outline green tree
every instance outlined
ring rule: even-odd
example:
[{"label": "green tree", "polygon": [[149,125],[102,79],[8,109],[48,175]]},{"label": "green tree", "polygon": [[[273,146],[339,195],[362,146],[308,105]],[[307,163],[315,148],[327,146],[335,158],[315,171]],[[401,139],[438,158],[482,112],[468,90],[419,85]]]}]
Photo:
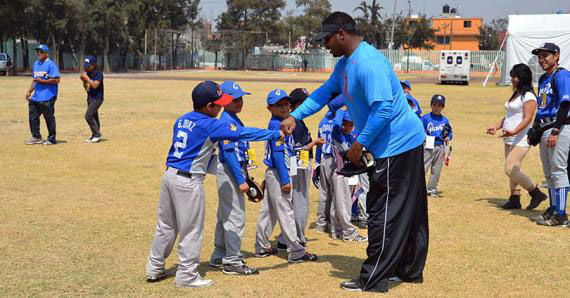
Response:
[{"label": "green tree", "polygon": [[498,50],[500,47],[499,32],[506,32],[508,27],[508,21],[505,17],[492,20],[489,24],[484,24],[480,29],[480,34],[478,38],[479,40],[479,46],[480,50]]},{"label": "green tree", "polygon": [[366,1],[362,1],[354,10],[355,12],[358,11],[362,12],[363,16],[361,17],[357,17],[355,20],[357,24],[357,28],[360,34],[364,35],[367,42],[376,47],[380,47],[385,39],[385,34],[381,20],[382,19],[381,12],[383,8],[378,1],[374,0],[369,5]]}]

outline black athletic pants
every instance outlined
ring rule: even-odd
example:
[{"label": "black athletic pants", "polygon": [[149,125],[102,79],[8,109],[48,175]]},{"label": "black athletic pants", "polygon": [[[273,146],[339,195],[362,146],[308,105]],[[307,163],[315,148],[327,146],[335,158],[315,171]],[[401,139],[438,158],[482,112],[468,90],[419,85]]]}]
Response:
[{"label": "black athletic pants", "polygon": [[53,143],[56,143],[56,132],[55,109],[55,104],[57,97],[54,97],[48,101],[44,101],[40,102],[30,100],[28,106],[29,104],[29,123],[32,136],[36,138],[41,139],[40,126],[40,116],[43,115],[45,120],[48,131],[48,136],[47,140]]},{"label": "black athletic pants", "polygon": [[368,226],[368,237],[367,258],[362,265],[359,281],[363,290],[367,291],[388,292],[388,277],[397,276],[407,282],[423,282],[423,271],[427,257],[429,232],[428,225],[427,193],[426,188],[423,158],[423,144],[415,148],[395,156],[376,160],[376,165],[368,174],[370,178],[370,189],[367,196]]},{"label": "black athletic pants", "polygon": [[100,128],[100,123],[98,114],[98,110],[102,104],[104,100],[94,99],[88,97],[87,100],[87,106],[88,104],[87,110],[85,114],[85,119],[88,124],[90,128],[92,133],[92,137],[101,137]]}]

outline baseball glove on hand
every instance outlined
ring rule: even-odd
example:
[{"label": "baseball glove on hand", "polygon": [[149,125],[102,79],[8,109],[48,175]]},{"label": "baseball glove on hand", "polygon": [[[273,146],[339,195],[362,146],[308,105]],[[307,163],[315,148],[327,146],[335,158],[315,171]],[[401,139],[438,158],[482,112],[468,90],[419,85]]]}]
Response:
[{"label": "baseball glove on hand", "polygon": [[347,156],[348,151],[344,151],[340,153],[341,158],[342,156],[343,165],[342,169],[338,170],[336,173],[343,176],[349,177],[365,173],[367,172],[369,168],[374,166],[375,162],[373,154],[369,152],[365,151],[362,156],[360,164],[356,164],[351,162]]},{"label": "baseball glove on hand", "polygon": [[317,188],[315,189],[319,189],[320,185],[320,172],[321,168],[319,164],[315,164],[315,167],[313,172],[312,179],[313,185]]},{"label": "baseball glove on hand", "polygon": [[249,189],[246,193],[247,196],[249,201],[256,203],[260,202],[263,198],[263,188],[262,190],[263,185],[263,183],[261,187],[257,182],[255,182],[253,178],[249,177],[246,180],[247,185],[248,183]]}]

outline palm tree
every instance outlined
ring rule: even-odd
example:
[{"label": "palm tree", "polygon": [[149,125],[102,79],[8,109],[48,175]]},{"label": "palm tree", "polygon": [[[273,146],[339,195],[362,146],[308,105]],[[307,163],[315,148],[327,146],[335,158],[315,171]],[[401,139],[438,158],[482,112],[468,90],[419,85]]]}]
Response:
[{"label": "palm tree", "polygon": [[379,46],[382,39],[382,27],[380,21],[382,18],[380,13],[383,8],[377,0],[372,0],[372,4],[368,4],[366,1],[362,1],[353,11],[360,11],[363,13],[363,17],[360,20],[365,22],[360,22],[360,30],[364,29],[364,33],[368,36],[368,40],[372,45]]}]

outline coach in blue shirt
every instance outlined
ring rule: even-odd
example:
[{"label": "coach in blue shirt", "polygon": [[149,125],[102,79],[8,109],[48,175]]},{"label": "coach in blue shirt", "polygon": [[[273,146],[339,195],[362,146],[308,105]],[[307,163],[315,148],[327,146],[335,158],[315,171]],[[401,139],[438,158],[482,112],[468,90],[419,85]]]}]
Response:
[{"label": "coach in blue shirt", "polygon": [[354,162],[360,162],[364,147],[376,157],[376,165],[368,171],[370,185],[367,201],[369,215],[368,224],[369,242],[366,259],[357,278],[340,284],[343,289],[351,291],[365,291],[388,292],[388,279],[409,282],[422,282],[428,246],[428,226],[427,199],[423,161],[423,144],[425,136],[421,121],[410,108],[400,83],[389,62],[379,51],[364,41],[356,32],[356,26],[352,17],[345,13],[335,12],[323,20],[321,32],[314,36],[314,40],[324,40],[325,47],[336,57],[341,57],[329,79],[310,96],[304,103],[282,122],[282,129],[288,134],[295,126],[295,122],[315,113],[325,106],[333,92],[341,92],[356,129],[360,132],[348,153],[348,158]]},{"label": "coach in blue shirt", "polygon": [[[24,142],[29,145],[38,144],[51,145],[56,144],[56,132],[55,109],[55,104],[58,92],[58,85],[60,81],[60,75],[59,70],[55,63],[48,57],[49,49],[46,45],[42,44],[36,48],[38,59],[32,66],[33,75],[33,79],[24,99],[29,102],[29,120],[32,138]],[[40,131],[40,122],[39,117],[43,114],[48,130],[48,138],[44,141],[41,136]]]}]

